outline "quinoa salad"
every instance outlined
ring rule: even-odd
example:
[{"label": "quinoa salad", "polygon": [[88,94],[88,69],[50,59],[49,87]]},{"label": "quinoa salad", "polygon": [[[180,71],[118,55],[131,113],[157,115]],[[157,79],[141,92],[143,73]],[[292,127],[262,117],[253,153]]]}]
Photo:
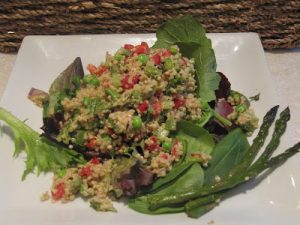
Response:
[{"label": "quinoa salad", "polygon": [[[105,61],[97,66],[90,64],[86,67],[90,74],[85,75],[82,79],[73,80],[75,87],[74,91],[65,96],[61,96],[55,111],[62,115],[58,125],[59,131],[56,137],[56,141],[63,143],[71,149],[75,147],[85,149],[91,159],[87,164],[57,172],[54,177],[51,192],[51,200],[66,202],[73,200],[77,194],[88,199],[94,209],[102,211],[114,211],[111,199],[125,195],[130,196],[136,194],[138,187],[149,185],[155,178],[164,177],[181,158],[183,154],[183,144],[179,139],[172,137],[172,131],[176,131],[176,124],[180,121],[201,121],[201,99],[195,95],[196,85],[195,77],[194,60],[183,57],[176,44],[168,48],[150,49],[145,41],[137,45],[126,44],[112,55],[107,52]],[[246,98],[233,92],[228,98],[227,104],[231,104],[233,111],[227,116],[230,121],[242,127],[249,133],[258,127],[258,120],[252,110],[244,107]],[[116,182],[122,178],[121,172],[126,171],[119,168],[126,158],[125,164],[137,164],[152,178],[148,181],[132,184],[127,180]],[[210,158],[208,154],[193,155],[201,160],[202,165],[206,166]],[[41,200],[47,200],[49,196],[43,195]],[[120,174],[113,172],[118,170]]]},{"label": "quinoa salad", "polygon": [[[299,152],[300,142],[277,156],[271,157],[279,144],[290,116],[289,108],[284,109],[276,120],[277,113],[279,106],[272,107],[265,115],[256,136],[250,145],[248,138],[255,133],[259,125],[259,120],[252,107],[252,102],[259,100],[259,94],[249,97],[238,91],[233,89],[227,76],[217,70],[216,59],[211,42],[200,23],[191,16],[186,16],[165,22],[158,30],[156,43],[150,47],[147,42],[126,43],[113,53],[107,52],[104,60],[99,63],[83,65],[79,56],[55,78],[47,92],[34,88],[29,91],[28,98],[41,109],[43,119],[41,135],[0,106],[0,121],[6,122],[15,134],[15,156],[24,151],[26,155],[25,169],[22,177],[23,181],[29,173],[53,172],[53,179],[51,187],[41,195],[40,200],[66,203],[80,197],[95,210],[117,212],[113,202],[125,202],[128,207],[138,212],[152,215],[185,212],[189,217],[198,218],[218,205],[220,201],[228,197],[227,193],[234,188],[256,177],[266,170],[279,165],[290,157]],[[262,154],[256,157],[267,139],[270,128],[274,130],[270,141]]]}]

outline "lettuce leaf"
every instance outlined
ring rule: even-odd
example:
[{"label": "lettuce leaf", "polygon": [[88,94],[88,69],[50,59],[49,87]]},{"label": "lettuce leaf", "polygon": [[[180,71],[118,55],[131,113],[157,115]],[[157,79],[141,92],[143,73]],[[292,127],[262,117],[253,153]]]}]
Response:
[{"label": "lettuce leaf", "polygon": [[[24,172],[22,176],[23,181],[29,173],[33,172],[36,167],[38,176],[42,172],[54,171],[58,169],[68,167],[73,164],[80,163],[84,163],[85,161],[81,155],[74,151],[67,148],[62,147],[40,135],[35,131],[23,122],[1,107],[0,108],[0,121],[4,121],[12,130],[14,134],[14,138],[15,148],[14,156],[17,157],[23,150],[27,157],[25,163],[26,167]],[[24,146],[21,144],[24,143]]]},{"label": "lettuce leaf", "polygon": [[182,54],[186,57],[195,59],[195,64],[197,88],[197,94],[202,100],[208,102],[216,99],[215,92],[218,88],[220,80],[220,76],[216,71],[216,60],[213,48],[212,50],[211,40],[206,37],[205,31],[201,24],[195,19],[191,16],[182,16],[184,17],[169,20],[161,26],[158,30],[156,34],[157,40],[153,47],[154,48],[167,48],[174,44],[178,45]]}]

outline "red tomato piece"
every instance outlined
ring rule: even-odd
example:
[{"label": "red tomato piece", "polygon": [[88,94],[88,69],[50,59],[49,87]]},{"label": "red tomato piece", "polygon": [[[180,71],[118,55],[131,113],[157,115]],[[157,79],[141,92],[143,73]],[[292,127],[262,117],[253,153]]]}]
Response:
[{"label": "red tomato piece", "polygon": [[62,182],[58,184],[55,187],[55,192],[52,191],[51,193],[54,200],[58,200],[62,198],[65,193],[65,184]]},{"label": "red tomato piece", "polygon": [[153,115],[156,116],[158,116],[160,113],[162,109],[161,103],[158,101],[154,101],[152,104],[153,111]]},{"label": "red tomato piece", "polygon": [[149,139],[151,140],[151,144],[145,143],[146,150],[147,148],[149,151],[153,151],[161,149],[160,148],[160,147],[158,143],[157,138],[155,136],[151,136]]},{"label": "red tomato piece", "polygon": [[157,52],[156,54],[152,56],[152,59],[155,65],[160,65],[161,63],[161,58],[159,54]]},{"label": "red tomato piece", "polygon": [[100,163],[100,161],[97,157],[93,157],[90,161],[92,164],[96,165]]},{"label": "red tomato piece", "polygon": [[145,42],[141,42],[141,44],[136,46],[135,47],[135,53],[140,54],[149,54],[150,50],[148,44]]},{"label": "red tomato piece", "polygon": [[86,166],[84,167],[80,170],[79,175],[82,177],[87,177],[91,175],[92,173],[92,171],[91,166]]},{"label": "red tomato piece", "polygon": [[141,113],[143,113],[147,112],[149,105],[147,101],[143,101],[143,102],[139,104],[138,108]]},{"label": "red tomato piece", "polygon": [[184,106],[185,102],[186,101],[182,98],[175,98],[174,101],[174,108],[178,109],[179,107]]},{"label": "red tomato piece", "polygon": [[165,153],[161,153],[160,156],[162,158],[166,160],[168,160],[169,156],[169,155]]},{"label": "red tomato piece", "polygon": [[134,48],[134,45],[129,44],[125,44],[124,47],[125,49],[130,50]]},{"label": "red tomato piece", "polygon": [[97,67],[96,66],[92,64],[88,64],[87,69],[89,70],[90,74],[96,74],[97,72]]},{"label": "red tomato piece", "polygon": [[130,82],[129,84],[129,76],[127,73],[121,81],[121,85],[123,89],[129,89],[133,88],[133,86]]},{"label": "red tomato piece", "polygon": [[90,139],[89,139],[85,145],[86,147],[90,148],[94,148],[96,145],[96,141],[97,143],[96,138],[92,138]]},{"label": "red tomato piece", "polygon": [[166,50],[161,54],[166,57],[169,57],[173,54],[168,50]]},{"label": "red tomato piece", "polygon": [[121,85],[123,89],[132,89],[136,83],[137,84],[139,81],[139,75],[137,75],[133,76],[132,81],[133,82],[129,82],[129,79],[130,77],[127,73],[121,81]]},{"label": "red tomato piece", "polygon": [[132,80],[132,84],[134,84],[134,85],[138,83],[139,81],[139,75],[135,75]]},{"label": "red tomato piece", "polygon": [[99,69],[98,67],[97,75],[101,76],[103,73],[107,71],[107,67],[104,65],[102,65]]}]

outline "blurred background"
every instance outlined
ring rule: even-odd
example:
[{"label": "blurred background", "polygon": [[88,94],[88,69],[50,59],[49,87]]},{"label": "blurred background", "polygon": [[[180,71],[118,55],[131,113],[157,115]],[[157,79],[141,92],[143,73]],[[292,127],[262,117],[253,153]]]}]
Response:
[{"label": "blurred background", "polygon": [[155,32],[159,25],[168,19],[188,14],[195,16],[204,26],[207,32],[254,32],[259,33],[265,49],[286,48],[292,48],[300,46],[300,0],[246,0],[242,1],[232,0],[187,0],[183,1],[173,0],[110,0],[106,1],[78,0],[12,0],[10,1],[0,1],[0,52],[17,52],[18,49],[24,36],[38,34],[88,34],[117,33],[144,33]]}]

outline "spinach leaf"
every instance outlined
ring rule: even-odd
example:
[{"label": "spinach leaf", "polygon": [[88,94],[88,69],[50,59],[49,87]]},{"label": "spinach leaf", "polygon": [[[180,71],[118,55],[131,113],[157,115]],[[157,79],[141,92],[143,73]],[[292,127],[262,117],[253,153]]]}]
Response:
[{"label": "spinach leaf", "polygon": [[204,180],[204,174],[202,168],[199,163],[194,163],[187,171],[180,176],[177,177],[177,179],[173,181],[168,185],[162,189],[152,194],[145,196],[140,197],[133,199],[128,203],[129,207],[139,212],[147,214],[153,214],[172,213],[184,211],[184,207],[180,206],[174,207],[163,207],[159,209],[155,210],[149,210],[149,206],[147,198],[152,195],[167,195],[171,193],[179,193],[186,190],[193,189],[197,189],[202,187]]},{"label": "spinach leaf", "polygon": [[177,130],[175,135],[179,140],[187,142],[186,143],[186,152],[185,161],[189,161],[191,158],[191,154],[194,153],[203,153],[210,154],[214,148],[215,144],[212,135],[205,129],[200,126],[188,121],[179,121],[176,126]]},{"label": "spinach leaf", "polygon": [[247,139],[245,135],[239,127],[231,132],[226,136],[216,145],[212,154],[212,158],[210,162],[209,161],[209,166],[205,172],[205,185],[209,185],[215,182],[215,176],[219,176],[221,179],[229,175],[229,172],[237,165],[242,161],[244,156],[246,152],[250,147]]},{"label": "spinach leaf", "polygon": [[153,47],[156,48],[166,48],[175,43],[180,42],[194,42],[198,43],[202,41],[203,39],[207,39],[206,36],[205,31],[201,24],[191,16],[187,15],[179,18],[176,18],[169,20],[160,26],[156,33],[157,40]]},{"label": "spinach leaf", "polygon": [[154,215],[168,213],[177,213],[185,211],[184,206],[172,207],[163,207],[159,208],[156,210],[151,210],[149,209],[149,205],[147,200],[147,196],[142,196],[142,197],[131,199],[128,204],[129,208],[130,208],[138,212],[146,214]]},{"label": "spinach leaf", "polygon": [[211,41],[206,36],[205,31],[201,24],[191,16],[182,16],[184,17],[169,20],[161,26],[158,30],[156,34],[157,40],[153,47],[154,48],[167,48],[172,45],[177,44],[180,49],[181,53],[186,57],[195,59],[195,64],[197,88],[197,95],[203,100],[208,102],[215,99],[215,90],[217,90],[220,81],[220,77],[216,71],[216,61],[213,49],[212,48]]},{"label": "spinach leaf", "polygon": [[196,92],[199,97],[204,101],[211,102],[209,101],[215,100],[215,90],[217,90],[219,86],[220,78],[219,74],[216,71],[216,61],[213,49],[212,48],[210,39],[205,38],[200,43],[190,42],[180,42],[176,43],[181,51],[182,55],[188,58],[194,58],[195,62],[196,80],[197,88]]},{"label": "spinach leaf", "polygon": [[180,176],[190,168],[195,162],[184,162],[177,166],[173,167],[173,168],[166,176],[159,178],[154,182],[150,188],[143,191],[143,194],[153,192],[165,187],[167,185]]}]

